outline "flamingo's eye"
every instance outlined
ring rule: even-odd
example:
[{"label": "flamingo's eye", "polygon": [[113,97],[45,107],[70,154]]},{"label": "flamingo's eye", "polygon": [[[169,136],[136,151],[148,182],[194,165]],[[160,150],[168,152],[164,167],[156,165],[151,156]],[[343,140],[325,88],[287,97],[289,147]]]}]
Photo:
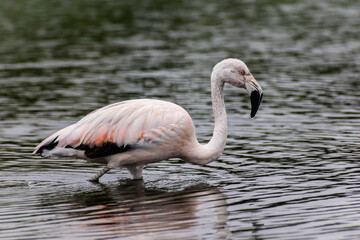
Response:
[{"label": "flamingo's eye", "polygon": [[245,71],[243,70],[241,70],[239,71],[240,75],[244,75],[245,73]]}]

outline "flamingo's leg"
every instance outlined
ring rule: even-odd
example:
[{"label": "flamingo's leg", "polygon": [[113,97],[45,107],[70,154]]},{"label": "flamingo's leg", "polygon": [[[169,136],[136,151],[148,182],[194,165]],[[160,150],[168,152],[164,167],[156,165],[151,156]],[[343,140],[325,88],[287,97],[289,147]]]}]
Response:
[{"label": "flamingo's leg", "polygon": [[105,167],[99,171],[96,175],[89,179],[88,181],[93,182],[98,182],[100,177],[101,177],[109,171],[112,168],[107,166]]},{"label": "flamingo's leg", "polygon": [[129,171],[133,177],[133,179],[142,179],[142,177],[143,165],[128,165],[130,166],[126,166],[126,167]]}]

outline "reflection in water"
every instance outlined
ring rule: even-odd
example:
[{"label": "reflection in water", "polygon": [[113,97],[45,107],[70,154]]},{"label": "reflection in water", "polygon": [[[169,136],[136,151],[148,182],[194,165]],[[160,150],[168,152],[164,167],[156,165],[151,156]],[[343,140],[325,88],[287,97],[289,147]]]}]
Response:
[{"label": "reflection in water", "polygon": [[[75,237],[81,237],[91,232],[93,237],[106,235],[107,238],[137,236],[168,239],[170,237],[184,237],[190,239],[201,239],[204,234],[210,233],[215,238],[224,239],[231,236],[227,226],[228,217],[226,198],[219,190],[204,183],[197,184],[186,188],[180,191],[169,192],[162,190],[145,188],[143,180],[128,180],[118,185],[108,185],[98,184],[96,190],[86,191],[82,189],[77,193],[60,192],[53,196],[44,196],[41,201],[42,209],[53,205],[58,219],[71,219],[70,230],[62,234]],[[49,222],[49,227],[53,224]]]}]

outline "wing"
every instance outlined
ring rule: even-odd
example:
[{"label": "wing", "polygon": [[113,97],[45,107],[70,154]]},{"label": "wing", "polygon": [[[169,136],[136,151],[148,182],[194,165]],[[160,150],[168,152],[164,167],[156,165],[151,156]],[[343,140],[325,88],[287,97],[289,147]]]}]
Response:
[{"label": "wing", "polygon": [[159,144],[163,139],[161,138],[170,126],[181,126],[183,121],[189,117],[188,113],[181,107],[175,104],[169,102],[157,100],[140,99],[121,102],[109,105],[92,112],[78,122],[63,129],[55,133],[47,138],[35,148],[34,154],[42,154],[44,150],[50,151],[56,147],[60,148],[69,149],[83,150],[86,156],[90,158],[102,157],[108,155],[131,150],[145,144],[155,143]]}]

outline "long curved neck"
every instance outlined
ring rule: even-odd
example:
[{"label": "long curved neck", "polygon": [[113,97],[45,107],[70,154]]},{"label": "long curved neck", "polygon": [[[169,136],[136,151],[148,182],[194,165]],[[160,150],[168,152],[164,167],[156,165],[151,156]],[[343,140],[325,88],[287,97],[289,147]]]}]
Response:
[{"label": "long curved neck", "polygon": [[224,86],[224,82],[215,77],[216,75],[212,73],[211,80],[211,92],[213,112],[215,121],[213,135],[211,139],[207,144],[203,145],[198,143],[197,140],[193,147],[192,152],[187,160],[192,163],[204,165],[219,158],[224,149],[226,144],[227,134],[227,118],[224,100],[223,90]]}]

